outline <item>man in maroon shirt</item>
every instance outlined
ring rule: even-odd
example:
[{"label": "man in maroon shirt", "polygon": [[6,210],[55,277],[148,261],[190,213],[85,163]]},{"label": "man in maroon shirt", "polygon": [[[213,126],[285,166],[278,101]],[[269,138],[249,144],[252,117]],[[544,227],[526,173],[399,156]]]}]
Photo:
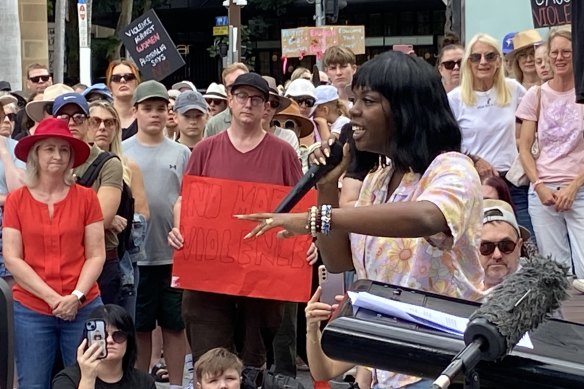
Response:
[{"label": "man in maroon shirt", "polygon": [[[289,144],[262,129],[261,120],[269,102],[269,90],[267,82],[258,74],[246,73],[238,77],[232,85],[228,101],[232,114],[231,127],[216,135],[205,139],[195,146],[184,174],[224,179],[292,186],[299,180],[302,174],[301,167],[297,154]],[[243,339],[236,339],[241,346],[240,355],[246,367],[262,368],[266,361],[266,348],[271,347],[271,342],[281,323],[284,302],[187,290],[183,294],[182,311],[194,361],[211,348],[222,347],[235,350],[236,320],[243,320],[236,326],[244,331]],[[178,228],[180,220],[181,200],[180,196],[174,209],[174,227],[168,237],[169,244],[177,250],[182,249],[184,240]]]}]

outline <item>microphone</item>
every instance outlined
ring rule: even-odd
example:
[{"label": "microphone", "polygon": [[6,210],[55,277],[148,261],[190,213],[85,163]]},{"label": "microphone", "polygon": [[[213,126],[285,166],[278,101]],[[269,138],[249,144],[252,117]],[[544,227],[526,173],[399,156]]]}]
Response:
[{"label": "microphone", "polygon": [[433,383],[432,389],[443,389],[448,388],[454,378],[461,372],[468,373],[482,360],[489,361],[495,361],[507,355],[526,333],[538,327],[549,315],[553,311],[559,308],[561,302],[567,298],[569,285],[567,277],[568,268],[548,257],[534,256],[529,261],[521,270],[509,276],[488,295],[486,301],[470,316],[468,325],[464,334],[465,348],[455,356],[451,363]]},{"label": "microphone", "polygon": [[318,181],[335,167],[339,165],[343,157],[343,147],[340,142],[336,141],[330,148],[330,156],[326,160],[326,165],[312,165],[307,172],[297,183],[275,209],[274,213],[285,213],[289,212]]}]

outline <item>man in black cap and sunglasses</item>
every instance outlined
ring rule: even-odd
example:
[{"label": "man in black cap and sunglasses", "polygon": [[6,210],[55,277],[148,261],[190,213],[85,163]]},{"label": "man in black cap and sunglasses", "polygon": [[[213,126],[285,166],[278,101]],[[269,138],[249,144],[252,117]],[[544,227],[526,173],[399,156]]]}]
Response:
[{"label": "man in black cap and sunglasses", "polygon": [[485,272],[484,285],[485,291],[502,282],[505,277],[517,271],[520,267],[520,260],[523,243],[529,239],[530,235],[529,231],[518,224],[513,210],[510,204],[501,200],[493,200],[489,199],[484,201],[483,226],[479,248],[480,254],[480,260]]}]

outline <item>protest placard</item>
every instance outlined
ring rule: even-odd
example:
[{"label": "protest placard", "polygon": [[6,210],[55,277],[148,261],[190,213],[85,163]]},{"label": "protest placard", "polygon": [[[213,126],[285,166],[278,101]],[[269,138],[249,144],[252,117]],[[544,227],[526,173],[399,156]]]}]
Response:
[{"label": "protest placard", "polygon": [[356,54],[365,54],[365,30],[364,26],[325,26],[323,27],[303,27],[292,29],[285,29],[281,30],[282,51],[282,56],[287,58],[302,57],[309,55],[314,55],[318,56],[322,55],[327,48],[334,45],[340,45],[349,48]]},{"label": "protest placard", "polygon": [[[233,215],[272,211],[289,191],[289,187],[266,184],[235,181],[186,175],[183,179],[180,228],[185,241],[183,250],[175,251],[173,269],[173,286],[192,290],[285,301],[306,302],[310,296],[312,269],[307,263],[306,254],[312,238],[308,235],[287,239],[277,239],[274,229],[257,238],[243,239],[258,223],[236,219]],[[303,212],[316,203],[316,194],[311,190],[292,211]]]},{"label": "protest placard", "polygon": [[154,10],[151,9],[135,20],[120,32],[119,36],[141,72],[143,79],[147,80],[149,79],[162,80],[186,64]]},{"label": "protest placard", "polygon": [[567,24],[571,24],[571,0],[531,0],[531,5],[533,20],[534,28],[541,28]]}]

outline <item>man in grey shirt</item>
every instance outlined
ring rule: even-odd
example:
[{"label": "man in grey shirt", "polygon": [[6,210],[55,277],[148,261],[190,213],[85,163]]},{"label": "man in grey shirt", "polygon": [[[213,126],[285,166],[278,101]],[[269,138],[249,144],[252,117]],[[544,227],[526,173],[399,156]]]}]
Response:
[{"label": "man in grey shirt", "polygon": [[139,353],[136,365],[140,370],[147,371],[149,367],[152,345],[151,340],[152,332],[158,323],[162,330],[164,345],[164,355],[169,374],[170,388],[182,387],[185,346],[184,324],[181,315],[182,291],[171,287],[173,252],[167,243],[166,237],[173,225],[173,206],[179,196],[184,169],[190,156],[190,152],[188,148],[165,137],[163,131],[167,119],[169,98],[165,86],[158,82],[151,80],[141,84],[136,88],[133,98],[134,112],[138,126],[138,133],[123,142],[124,154],[137,163],[143,173],[145,188],[150,210],[150,219],[147,227],[145,241],[146,260],[138,262],[139,270],[139,279],[136,310],[136,327]]}]

